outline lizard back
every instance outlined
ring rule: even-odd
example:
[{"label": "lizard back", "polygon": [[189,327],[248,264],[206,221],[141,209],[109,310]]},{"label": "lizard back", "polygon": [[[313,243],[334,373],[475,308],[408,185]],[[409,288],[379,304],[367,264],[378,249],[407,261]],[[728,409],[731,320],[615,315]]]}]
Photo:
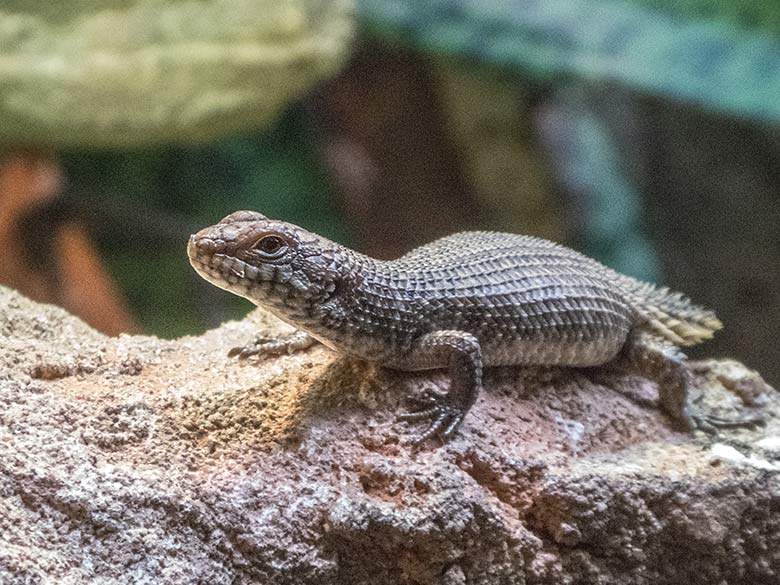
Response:
[{"label": "lizard back", "polygon": [[527,236],[493,232],[463,232],[434,241],[384,265],[391,279],[400,284],[399,288],[414,292],[409,298],[410,310],[419,316],[419,326],[429,330],[452,329],[471,333],[480,341],[486,365],[550,364],[580,366],[601,364],[613,358],[624,344],[631,328],[640,319],[636,310],[620,293],[611,277],[613,272],[586,256],[546,240]]}]

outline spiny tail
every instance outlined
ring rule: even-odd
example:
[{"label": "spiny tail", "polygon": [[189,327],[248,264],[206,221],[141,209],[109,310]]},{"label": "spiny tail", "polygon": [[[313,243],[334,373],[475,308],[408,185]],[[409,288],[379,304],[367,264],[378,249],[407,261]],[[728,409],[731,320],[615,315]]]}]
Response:
[{"label": "spiny tail", "polygon": [[680,346],[692,346],[712,337],[714,332],[722,328],[722,324],[713,312],[694,304],[683,294],[664,288],[657,288],[653,285],[624,277],[628,281],[625,283],[630,290],[626,297],[646,320],[646,326],[653,332]]}]

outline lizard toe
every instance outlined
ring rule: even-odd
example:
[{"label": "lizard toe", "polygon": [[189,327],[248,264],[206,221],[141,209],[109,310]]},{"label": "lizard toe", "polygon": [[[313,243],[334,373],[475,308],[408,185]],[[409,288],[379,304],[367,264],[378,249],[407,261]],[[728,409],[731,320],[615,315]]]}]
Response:
[{"label": "lizard toe", "polygon": [[249,346],[238,346],[230,349],[227,354],[230,359],[235,357],[242,361],[253,355],[255,355],[259,352],[256,348]]},{"label": "lizard toe", "polygon": [[717,435],[720,429],[738,429],[740,428],[753,429],[760,426],[765,426],[766,420],[762,417],[758,416],[754,416],[730,418],[725,418],[712,415],[697,414],[691,414],[691,418],[695,424],[695,428],[704,432],[710,435]]},{"label": "lizard toe", "polygon": [[412,445],[416,449],[428,440],[440,434],[442,429],[446,426],[449,418],[449,414],[446,410],[440,409],[436,411],[436,413],[432,423],[422,434],[413,439]]},{"label": "lizard toe", "polygon": [[411,442],[413,448],[417,449],[424,443],[430,439],[438,436],[445,442],[453,436],[463,420],[464,416],[463,412],[459,409],[443,404],[437,404],[431,407],[398,415],[396,420],[406,422],[417,422],[430,419],[431,423],[423,433],[416,437]]},{"label": "lizard toe", "polygon": [[396,420],[402,422],[417,422],[423,420],[428,420],[434,418],[440,413],[440,409],[435,407],[421,410],[404,413],[397,415]]}]

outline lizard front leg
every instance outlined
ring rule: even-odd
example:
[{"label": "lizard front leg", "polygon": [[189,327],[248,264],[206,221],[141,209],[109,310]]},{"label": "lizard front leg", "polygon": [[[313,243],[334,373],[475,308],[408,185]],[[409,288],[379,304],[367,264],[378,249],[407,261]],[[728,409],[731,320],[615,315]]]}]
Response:
[{"label": "lizard front leg", "polygon": [[449,368],[450,385],[449,392],[416,400],[423,405],[419,410],[399,415],[398,420],[405,421],[432,420],[431,424],[425,432],[414,440],[414,445],[418,446],[435,435],[439,435],[446,440],[452,436],[475,401],[482,386],[482,356],[479,342],[472,334],[454,330],[444,330],[426,334],[417,340],[413,347],[397,365],[404,370],[421,370],[443,368]]},{"label": "lizard front leg", "polygon": [[252,356],[275,356],[285,354],[289,354],[306,349],[318,341],[305,332],[300,330],[286,337],[273,338],[265,336],[260,336],[252,343],[245,346],[234,347],[228,353],[228,357],[238,357],[239,360],[244,360]]}]

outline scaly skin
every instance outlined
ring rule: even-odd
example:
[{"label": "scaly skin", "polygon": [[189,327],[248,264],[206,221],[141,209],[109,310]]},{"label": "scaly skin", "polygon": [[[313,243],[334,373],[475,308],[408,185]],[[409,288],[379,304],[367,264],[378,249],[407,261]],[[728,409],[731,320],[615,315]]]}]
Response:
[{"label": "scaly skin", "polygon": [[443,238],[392,261],[374,260],[291,224],[269,219],[257,212],[239,211],[190,237],[188,249],[189,260],[198,273],[212,284],[251,300],[303,331],[287,342],[267,341],[230,352],[241,357],[303,349],[316,339],[331,348],[391,368],[410,371],[448,367],[451,379],[450,392],[423,397],[420,410],[401,416],[405,420],[431,419],[431,425],[416,441],[416,445],[438,434],[446,439],[454,433],[481,390],[483,367],[505,365],[595,366],[617,361],[661,382],[660,406],[683,429],[692,430],[697,424],[688,412],[687,392],[691,376],[678,345],[691,345],[709,337],[721,325],[712,313],[690,303],[685,297],[624,276],[577,252],[545,240],[520,235],[486,232],[465,232]]}]

